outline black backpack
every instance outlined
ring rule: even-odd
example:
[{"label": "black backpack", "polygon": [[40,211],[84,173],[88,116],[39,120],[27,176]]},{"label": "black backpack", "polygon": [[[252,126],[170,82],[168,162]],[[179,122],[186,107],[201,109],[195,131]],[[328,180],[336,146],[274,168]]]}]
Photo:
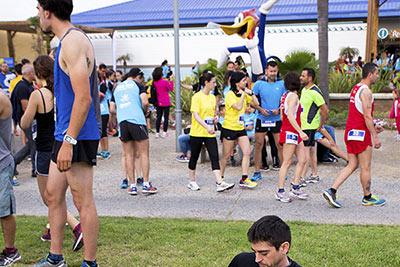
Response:
[{"label": "black backpack", "polygon": [[150,94],[149,103],[155,106],[156,106],[158,102],[157,99],[157,94],[156,89],[153,82],[152,83],[150,89]]}]

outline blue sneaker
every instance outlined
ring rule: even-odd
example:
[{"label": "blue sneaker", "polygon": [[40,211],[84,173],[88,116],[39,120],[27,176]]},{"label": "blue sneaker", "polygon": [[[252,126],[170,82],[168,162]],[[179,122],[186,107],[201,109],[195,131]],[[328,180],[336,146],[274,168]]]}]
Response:
[{"label": "blue sneaker", "polygon": [[262,176],[260,172],[258,171],[256,171],[251,179],[251,181],[255,181],[263,179],[262,178]]},{"label": "blue sneaker", "polygon": [[[81,266],[82,267],[92,267],[84,260]],[[97,262],[95,266],[98,267],[98,266]]]},{"label": "blue sneaker", "polygon": [[12,185],[14,186],[18,186],[19,184],[19,182],[16,176],[13,177]]},{"label": "blue sneaker", "polygon": [[362,205],[365,206],[381,206],[385,205],[386,201],[384,199],[380,199],[373,195],[372,195],[370,199],[368,200],[367,201],[364,197],[362,200]]},{"label": "blue sneaker", "polygon": [[102,151],[101,154],[101,159],[106,160],[110,158],[111,154],[109,151]]},{"label": "blue sneaker", "polygon": [[120,187],[121,189],[125,189],[128,188],[128,179],[124,179],[123,178],[122,183]]},{"label": "blue sneaker", "polygon": [[336,208],[340,208],[343,206],[336,200],[337,198],[335,193],[334,195],[330,189],[329,189],[323,193],[323,196],[328,202],[331,206]]},{"label": "blue sneaker", "polygon": [[154,194],[158,192],[157,188],[152,186],[152,185],[149,181],[149,186],[143,186],[142,191],[143,194]]},{"label": "blue sneaker", "polygon": [[143,177],[139,177],[139,179],[138,177],[136,182],[137,186],[143,186],[143,181],[144,183]]},{"label": "blue sneaker", "polygon": [[137,187],[133,186],[132,186],[128,189],[128,193],[131,195],[137,195]]}]

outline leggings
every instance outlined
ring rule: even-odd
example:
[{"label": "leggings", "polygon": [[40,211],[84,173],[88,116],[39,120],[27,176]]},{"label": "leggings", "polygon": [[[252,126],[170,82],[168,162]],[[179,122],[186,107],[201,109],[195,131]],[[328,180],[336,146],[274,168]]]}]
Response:
[{"label": "leggings", "polygon": [[[278,150],[275,143],[274,137],[272,133],[273,132],[267,131],[267,133],[269,141],[272,157],[273,158],[279,158],[278,154]],[[262,149],[262,162],[264,166],[268,166],[267,161],[267,156],[268,156],[266,148],[266,142],[264,142],[264,145]]]},{"label": "leggings", "polygon": [[156,108],[157,112],[156,128],[156,132],[158,133],[160,132],[160,128],[162,116],[164,113],[164,121],[163,128],[164,132],[167,132],[168,128],[169,120],[169,112],[170,106],[166,106],[168,107],[158,107]]},{"label": "leggings", "polygon": [[191,170],[195,170],[196,168],[197,161],[199,157],[202,148],[202,144],[204,143],[207,149],[211,162],[212,170],[220,170],[219,159],[218,148],[217,141],[215,137],[196,137],[190,136],[190,140],[191,156],[189,163],[189,169]]}]

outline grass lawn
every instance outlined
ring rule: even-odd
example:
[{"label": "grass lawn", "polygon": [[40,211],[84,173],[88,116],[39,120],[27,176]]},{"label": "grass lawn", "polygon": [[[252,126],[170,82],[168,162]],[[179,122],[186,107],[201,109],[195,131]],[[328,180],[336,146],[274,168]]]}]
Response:
[{"label": "grass lawn", "polygon": [[[125,217],[101,217],[97,260],[101,267],[110,266],[227,266],[232,258],[238,253],[251,250],[246,236],[247,232],[252,223],[247,221],[223,221],[188,219],[148,219]],[[378,226],[332,225],[323,225],[300,222],[289,222],[292,232],[292,246],[289,256],[304,267],[313,266],[400,266],[400,226]],[[24,266],[37,263],[49,251],[50,243],[41,241],[40,237],[44,232],[44,227],[47,222],[47,217],[36,217],[18,216],[17,221],[16,245],[22,256],[22,261],[14,266]],[[67,227],[64,243],[64,255],[69,266],[80,266],[83,258],[83,249],[77,253],[72,251],[73,240],[72,231]],[[0,246],[5,247],[2,240]]]}]

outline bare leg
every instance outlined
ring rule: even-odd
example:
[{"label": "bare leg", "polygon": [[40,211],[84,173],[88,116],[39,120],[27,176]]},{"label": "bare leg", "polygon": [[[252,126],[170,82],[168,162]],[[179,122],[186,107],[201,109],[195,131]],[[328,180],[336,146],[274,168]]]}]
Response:
[{"label": "bare leg", "polygon": [[108,137],[104,137],[100,139],[100,144],[103,151],[108,151],[109,148],[108,143]]},{"label": "bare leg", "polygon": [[122,170],[123,174],[123,178],[125,179],[129,177],[128,176],[126,169],[126,154],[123,144],[122,146],[122,150],[121,165]]},{"label": "bare leg", "polygon": [[305,165],[301,173],[301,177],[304,178],[306,177],[306,172],[307,174],[308,167],[310,163],[310,155],[311,151],[310,153],[311,147],[309,146],[305,147],[303,142],[304,151],[304,155]]},{"label": "bare leg", "polygon": [[331,150],[333,153],[346,161],[349,161],[348,155],[344,152],[340,150],[338,146],[335,144],[333,147],[330,143],[326,138],[323,138],[318,141],[318,143],[319,143]]},{"label": "bare leg", "polygon": [[220,184],[222,181],[221,174],[220,170],[213,170],[213,173],[215,177],[217,183]]},{"label": "bare leg", "polygon": [[264,143],[264,139],[266,135],[266,133],[262,133],[256,132],[255,135],[255,144],[254,157],[255,171],[260,171],[261,166],[261,162],[262,150]]},{"label": "bare leg", "polygon": [[192,182],[195,182],[195,170],[193,170],[189,169],[189,173],[190,179]]},{"label": "bare leg", "polygon": [[231,154],[233,147],[235,141],[229,140],[228,141],[225,137],[223,140],[223,154],[220,161],[221,169],[221,175],[224,176],[224,172],[226,165],[227,161],[231,155]]},{"label": "bare leg", "polygon": [[26,136],[24,132],[25,131],[20,131],[21,135],[22,148],[23,147],[26,145]]},{"label": "bare leg", "polygon": [[135,177],[134,172],[135,168],[135,164],[134,159],[135,161],[134,154],[135,156],[134,142],[132,141],[128,141],[126,142],[122,142],[122,145],[124,149],[125,153],[125,161],[126,171],[129,177],[130,184],[135,184]]},{"label": "bare leg", "polygon": [[138,178],[142,177],[142,169],[141,158],[141,154],[137,148],[137,146],[136,145],[135,154],[135,170],[136,178]]},{"label": "bare leg", "polygon": [[312,175],[318,175],[317,162],[317,158],[315,146],[312,146],[310,152],[310,159]]},{"label": "bare leg", "polygon": [[250,160],[251,149],[249,139],[247,136],[242,136],[238,138],[238,143],[243,153],[242,166],[242,175],[248,175],[248,171]]},{"label": "bare leg", "polygon": [[[302,141],[301,143],[296,146],[296,151],[297,163],[295,167],[294,176],[294,183],[295,185],[299,185],[300,183],[300,176],[303,171],[304,168],[305,170],[306,164],[305,157],[306,159],[305,153],[307,153],[305,149],[304,144]],[[311,149],[308,151],[312,151]]]},{"label": "bare leg", "polygon": [[143,176],[144,183],[149,181],[149,171],[150,167],[149,158],[149,139],[145,139],[147,140],[137,141],[135,142],[135,146],[139,155],[140,155],[141,169]]},{"label": "bare leg", "polygon": [[3,236],[5,241],[5,247],[10,248],[14,247],[15,241],[16,223],[14,215],[9,215],[9,216],[1,218],[1,223],[3,232]]},{"label": "bare leg", "polygon": [[336,189],[337,190],[347,179],[357,168],[359,163],[357,155],[353,154],[348,154],[349,160],[349,164],[344,168],[342,170],[338,175],[335,180],[332,186],[332,188]]},{"label": "bare leg", "polygon": [[292,144],[283,144],[283,148],[282,151],[283,157],[281,163],[281,167],[279,173],[279,183],[278,185],[279,189],[283,189],[284,188],[286,176],[288,172],[288,170],[292,162],[292,158],[296,148],[296,145]]},{"label": "bare leg", "polygon": [[372,147],[368,146],[366,150],[362,152],[357,155],[359,160],[360,170],[360,179],[364,193],[364,196],[368,196],[371,192],[371,165],[372,151]]}]

